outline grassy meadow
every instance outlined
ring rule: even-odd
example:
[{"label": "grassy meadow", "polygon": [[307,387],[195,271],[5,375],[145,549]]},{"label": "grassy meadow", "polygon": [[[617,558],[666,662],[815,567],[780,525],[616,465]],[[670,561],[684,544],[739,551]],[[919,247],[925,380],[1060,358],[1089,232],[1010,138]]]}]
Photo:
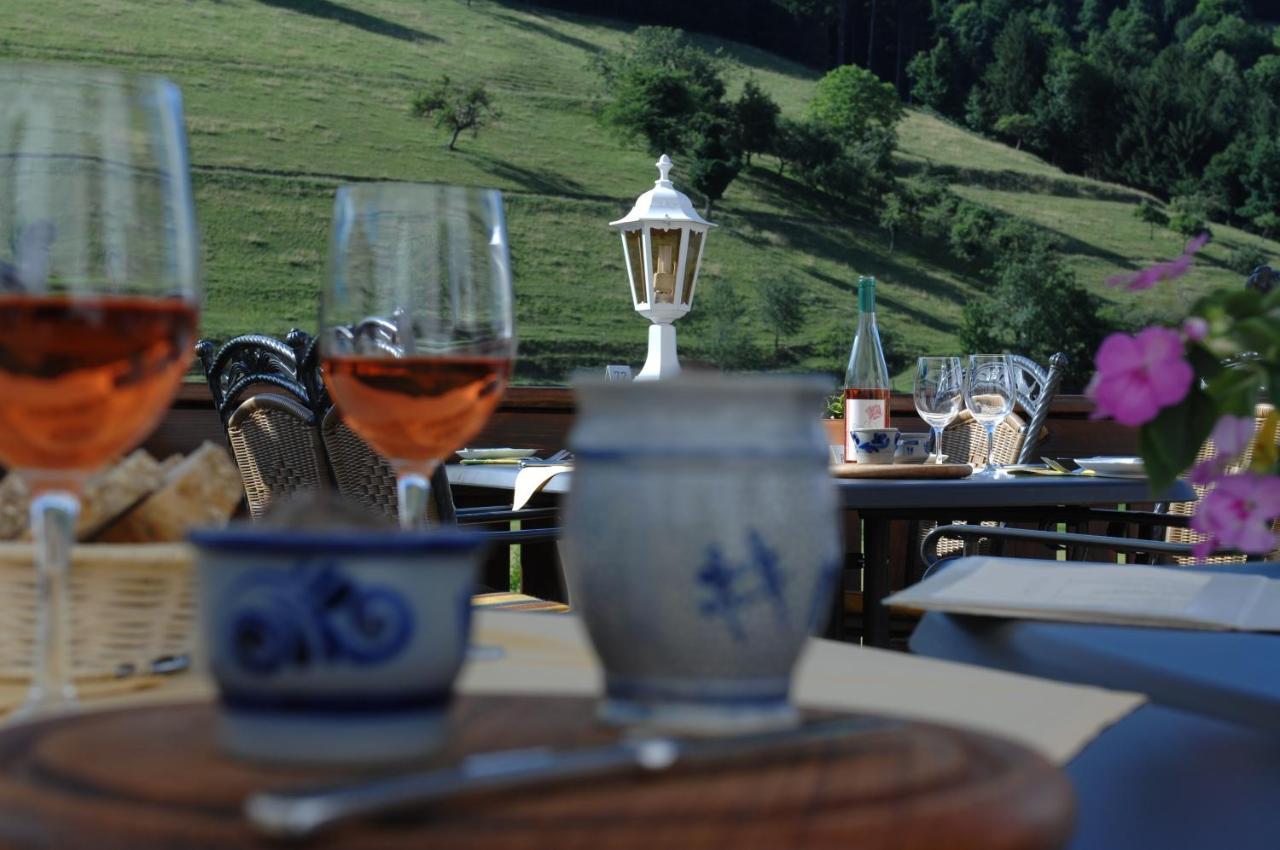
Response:
[{"label": "grassy meadow", "polygon": [[[375,179],[429,181],[496,187],[506,192],[521,341],[520,381],[560,382],[574,367],[643,360],[646,323],[631,310],[618,238],[607,228],[656,177],[651,155],[602,127],[595,117],[602,94],[590,63],[595,53],[621,45],[631,26],[498,0],[22,0],[1,0],[0,59],[110,64],[169,76],[183,88],[205,255],[205,336],[224,337],[249,330],[282,333],[292,326],[314,327],[333,189],[342,182]],[[757,285],[788,277],[804,283],[807,326],[784,343],[776,368],[840,371],[854,325],[853,285],[860,273],[879,277],[882,335],[899,358],[958,351],[954,335],[964,303],[980,293],[985,282],[950,260],[942,246],[901,235],[892,254],[885,234],[868,221],[836,221],[821,200],[776,172],[772,159],[758,156],[717,205],[712,218],[720,227],[709,239],[699,288],[731,285],[750,304],[758,304]],[[1104,277],[1178,253],[1182,241],[1167,230],[1152,235],[1131,214],[1141,195],[1129,189],[1066,175],[1033,156],[990,141],[914,110],[899,127],[902,170],[937,169],[966,197],[1060,232],[1071,267],[1121,315],[1173,315],[1206,287],[1239,285],[1240,276],[1224,265],[1231,250],[1249,240],[1280,257],[1280,246],[1220,226],[1193,273],[1171,288],[1137,297],[1105,289]],[[446,73],[458,80],[485,82],[503,114],[500,122],[447,152],[444,132],[409,115],[410,97],[424,83]],[[753,48],[706,38],[706,47],[723,49],[732,90],[751,75],[791,114],[800,115],[818,74]],[[697,358],[704,345],[696,302],[692,316],[678,324],[684,356]],[[747,321],[763,352],[772,352],[772,334],[754,310]]]}]

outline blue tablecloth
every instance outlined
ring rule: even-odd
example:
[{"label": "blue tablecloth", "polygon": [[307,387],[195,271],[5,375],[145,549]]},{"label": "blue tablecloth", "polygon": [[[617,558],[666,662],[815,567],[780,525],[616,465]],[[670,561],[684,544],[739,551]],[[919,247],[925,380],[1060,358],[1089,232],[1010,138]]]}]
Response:
[{"label": "blue tablecloth", "polygon": [[[1083,850],[1139,848],[1280,848],[1280,635],[1228,633],[1065,624],[931,614],[926,615],[910,641],[912,651],[925,655],[1065,680],[1142,691],[1154,700],[1100,735],[1067,767],[1080,799],[1078,829],[1071,846]],[[1280,575],[1280,564],[1251,564],[1217,569]]]}]

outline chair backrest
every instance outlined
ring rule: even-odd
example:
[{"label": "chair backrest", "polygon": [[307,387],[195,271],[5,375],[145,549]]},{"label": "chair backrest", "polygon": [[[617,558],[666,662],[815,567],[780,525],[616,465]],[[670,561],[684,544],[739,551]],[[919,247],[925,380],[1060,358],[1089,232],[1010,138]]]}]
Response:
[{"label": "chair backrest", "polygon": [[[223,420],[246,491],[251,517],[261,518],[275,499],[292,493],[335,486],[343,496],[389,518],[397,517],[398,503],[395,474],[389,463],[344,423],[330,399],[323,380],[316,337],[295,328],[282,340],[262,334],[240,335],[220,345],[211,340],[201,340],[196,347],[215,404]],[[432,495],[428,517],[433,523],[456,523],[456,512],[447,476],[441,465],[431,479]],[[388,347],[396,345],[396,326],[382,319],[366,319],[355,328],[356,333]]]},{"label": "chair backrest", "polygon": [[[987,430],[966,410],[962,410],[958,416],[942,431],[941,450],[951,462],[985,465],[987,458]],[[1023,445],[1026,429],[1021,418],[1016,414],[1010,414],[1006,419],[996,425],[993,458],[997,464],[1007,465],[1015,462]]]},{"label": "chair backrest", "polygon": [[200,340],[196,347],[215,406],[225,424],[248,392],[266,389],[291,397],[310,408],[310,398],[306,388],[299,382],[298,353],[293,345],[263,334],[245,334],[231,339],[220,346],[212,340]]},{"label": "chair backrest", "polygon": [[1061,382],[1063,371],[1068,361],[1066,355],[1060,352],[1051,356],[1048,368],[1044,368],[1031,359],[1021,355],[1009,355],[1014,374],[1016,401],[1027,417],[1026,435],[1013,462],[1026,463],[1037,461],[1036,452],[1043,437],[1050,406]]},{"label": "chair backrest", "polygon": [[[1192,515],[1200,501],[1211,488],[1195,484],[1196,500],[1192,502],[1174,502],[1169,507],[1170,513],[1187,516]],[[1202,536],[1188,528],[1169,528],[1166,533],[1166,541],[1192,544],[1202,541]],[[1241,458],[1226,467],[1226,472],[1233,473],[1246,469],[1252,462],[1253,447],[1251,443]],[[1241,555],[1227,554],[1212,556],[1205,560],[1208,564],[1242,563],[1246,558]],[[1274,407],[1269,404],[1259,404],[1255,410],[1255,435],[1263,423]],[[1207,440],[1201,447],[1196,457],[1196,463],[1208,460],[1215,456],[1217,452],[1212,440]],[[1177,562],[1185,564],[1196,563],[1193,558],[1177,557]],[[1280,546],[1268,558],[1272,560],[1280,558]],[[1273,525],[1273,531],[1280,533],[1280,518]],[[1280,447],[1280,433],[1276,442]]]},{"label": "chair backrest", "polygon": [[[371,447],[343,421],[335,406],[330,406],[321,418],[320,430],[321,438],[339,493],[372,511],[392,519],[398,517],[398,493],[395,473],[389,462]],[[435,524],[456,524],[456,513],[447,476],[442,465],[431,478],[432,497],[428,504],[428,519]]]},{"label": "chair backrest", "polygon": [[262,518],[278,498],[296,493],[324,489],[328,483],[328,469],[311,410],[286,394],[261,393],[252,396],[240,403],[227,419],[226,434],[244,485],[250,513],[254,520]]}]

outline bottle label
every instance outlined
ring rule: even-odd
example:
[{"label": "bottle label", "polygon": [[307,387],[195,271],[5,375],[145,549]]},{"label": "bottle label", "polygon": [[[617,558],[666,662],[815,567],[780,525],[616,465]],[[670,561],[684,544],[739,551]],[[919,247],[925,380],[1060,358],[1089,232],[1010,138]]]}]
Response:
[{"label": "bottle label", "polygon": [[845,398],[845,453],[846,461],[852,461],[854,457],[854,446],[851,431],[857,429],[882,429],[888,427],[888,402],[880,399],[863,399]]}]

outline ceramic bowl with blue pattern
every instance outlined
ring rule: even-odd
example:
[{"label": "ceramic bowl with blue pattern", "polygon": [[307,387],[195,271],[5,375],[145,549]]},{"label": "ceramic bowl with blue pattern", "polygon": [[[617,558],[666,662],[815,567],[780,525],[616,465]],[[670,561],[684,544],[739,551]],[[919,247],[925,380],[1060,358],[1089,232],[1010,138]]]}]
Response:
[{"label": "ceramic bowl with blue pattern", "polygon": [[325,763],[379,763],[415,759],[433,752],[442,742],[453,683],[465,656],[470,629],[471,601],[486,543],[476,536],[458,532],[312,531],[236,527],[193,533],[200,580],[200,612],[205,653],[219,691],[222,744],[232,755],[261,761]]}]

